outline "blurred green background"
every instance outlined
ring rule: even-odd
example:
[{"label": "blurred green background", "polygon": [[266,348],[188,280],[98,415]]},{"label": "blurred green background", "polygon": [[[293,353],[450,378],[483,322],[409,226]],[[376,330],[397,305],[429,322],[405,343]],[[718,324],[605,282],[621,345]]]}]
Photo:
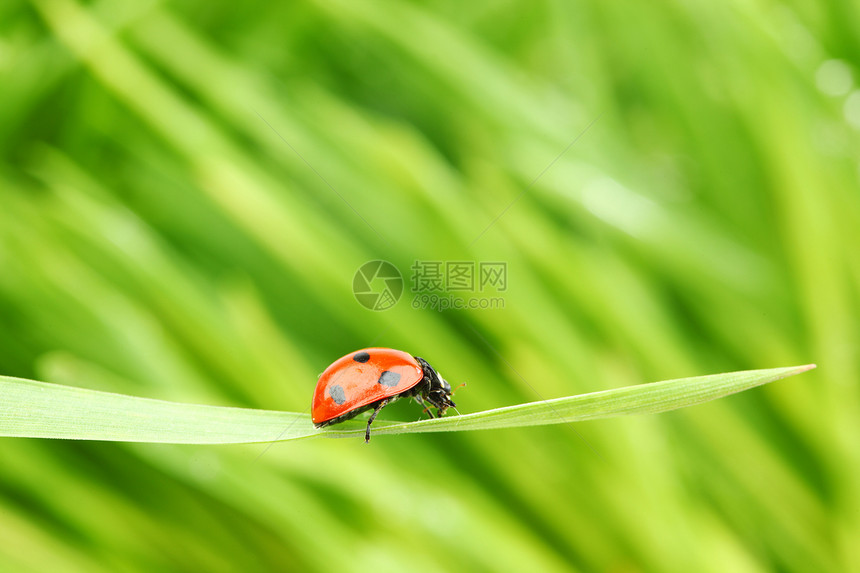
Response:
[{"label": "blurred green background", "polygon": [[[0,440],[0,568],[4,571],[788,571],[860,571],[860,403],[858,399],[860,272],[860,15],[857,3],[517,2],[202,2],[11,0],[0,11],[0,373],[176,401],[307,411],[317,375],[341,354],[370,345],[396,347],[426,358],[454,383],[469,382],[455,397],[461,412],[684,376],[817,362],[819,370],[724,400],[665,415],[506,431],[292,442],[251,446],[202,447]],[[509,279],[502,309],[439,310],[412,308],[410,268],[417,261],[505,261]],[[403,272],[407,291],[394,309],[374,313],[355,302],[351,285],[356,268],[375,258],[391,261]],[[420,407],[400,402],[381,417],[417,420]]]}]

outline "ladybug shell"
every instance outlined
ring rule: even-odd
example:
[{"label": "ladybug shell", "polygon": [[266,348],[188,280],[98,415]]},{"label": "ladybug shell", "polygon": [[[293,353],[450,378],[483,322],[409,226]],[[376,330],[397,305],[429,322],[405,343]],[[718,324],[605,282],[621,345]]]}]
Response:
[{"label": "ladybug shell", "polygon": [[423,369],[414,357],[407,353],[389,348],[366,348],[346,355],[332,363],[320,376],[314,393],[312,405],[312,420],[314,424],[322,424],[383,399],[401,394],[417,385],[424,377]]}]

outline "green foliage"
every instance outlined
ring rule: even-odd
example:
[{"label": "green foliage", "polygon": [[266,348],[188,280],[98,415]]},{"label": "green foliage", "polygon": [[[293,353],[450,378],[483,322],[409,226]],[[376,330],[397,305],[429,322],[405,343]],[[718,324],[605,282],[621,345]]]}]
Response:
[{"label": "green foliage", "polygon": [[[860,423],[860,131],[860,17],[856,3],[429,2],[316,0],[309,2],[173,3],[61,0],[14,0],[0,4],[0,374],[77,388],[189,404],[306,413],[317,376],[333,359],[359,347],[389,346],[422,356],[462,388],[455,398],[464,420],[513,405],[639,385],[643,381],[816,362],[816,372],[708,405],[673,413],[523,429],[408,435],[376,440],[303,440],[271,445],[206,446],[0,439],[0,570],[7,571],[695,571],[860,571],[860,458],[856,454]],[[416,261],[504,261],[509,281],[501,309],[414,309],[409,270]],[[405,275],[407,292],[393,309],[374,313],[357,304],[351,289],[355,269],[376,258],[390,261]],[[402,401],[382,411],[378,434],[393,420],[417,420],[421,409]],[[10,418],[10,394],[0,396],[0,418]],[[276,434],[286,415],[273,412],[268,422]],[[456,422],[409,423],[411,431]]]}]

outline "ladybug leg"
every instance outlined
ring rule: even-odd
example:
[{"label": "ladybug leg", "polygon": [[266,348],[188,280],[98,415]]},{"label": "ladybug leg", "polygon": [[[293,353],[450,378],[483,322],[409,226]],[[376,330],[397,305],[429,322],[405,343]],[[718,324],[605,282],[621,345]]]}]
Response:
[{"label": "ladybug leg", "polygon": [[423,407],[423,412],[427,414],[431,418],[435,417],[430,409],[426,404],[423,398],[419,395],[414,396],[415,400]]},{"label": "ladybug leg", "polygon": [[372,423],[375,419],[380,410],[390,402],[390,399],[383,399],[378,403],[373,412],[368,419],[366,431],[365,442],[369,444],[370,438],[370,428]]}]

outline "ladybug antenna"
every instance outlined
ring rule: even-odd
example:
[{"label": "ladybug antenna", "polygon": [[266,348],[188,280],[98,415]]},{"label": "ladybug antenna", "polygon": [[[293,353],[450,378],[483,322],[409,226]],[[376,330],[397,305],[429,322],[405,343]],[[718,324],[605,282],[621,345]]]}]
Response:
[{"label": "ladybug antenna", "polygon": [[459,388],[464,387],[467,385],[466,382],[463,382],[461,383],[455,387],[453,389],[451,392],[452,396]]}]

